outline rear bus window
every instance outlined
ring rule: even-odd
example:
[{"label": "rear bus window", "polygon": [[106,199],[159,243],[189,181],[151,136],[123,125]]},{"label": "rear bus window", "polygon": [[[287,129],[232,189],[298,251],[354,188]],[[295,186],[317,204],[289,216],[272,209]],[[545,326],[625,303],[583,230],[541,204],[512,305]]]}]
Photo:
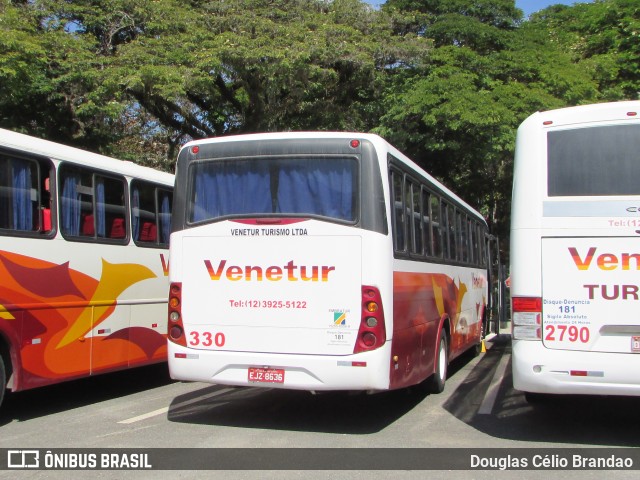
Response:
[{"label": "rear bus window", "polygon": [[548,196],[597,196],[636,195],[640,194],[640,162],[638,157],[640,150],[640,125],[611,125],[549,132],[547,137],[548,161]]},{"label": "rear bus window", "polygon": [[208,221],[227,216],[268,215],[285,215],[318,216],[348,222],[356,222],[356,199],[358,175],[358,162],[352,158],[318,157],[298,158],[263,158],[232,160],[206,161],[192,164],[190,168],[191,196],[188,220],[193,223]]}]

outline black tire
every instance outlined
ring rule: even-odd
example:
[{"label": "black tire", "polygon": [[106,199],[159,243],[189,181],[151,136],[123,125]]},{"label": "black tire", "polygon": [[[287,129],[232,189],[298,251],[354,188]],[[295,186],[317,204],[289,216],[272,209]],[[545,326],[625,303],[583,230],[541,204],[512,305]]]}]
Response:
[{"label": "black tire", "polygon": [[0,354],[0,405],[1,407],[2,403],[6,389],[7,380],[6,377],[6,370],[3,357]]},{"label": "black tire", "polygon": [[441,393],[444,389],[447,376],[448,364],[448,350],[446,333],[442,330],[440,340],[438,347],[435,363],[435,372],[428,380],[428,390],[432,393]]}]

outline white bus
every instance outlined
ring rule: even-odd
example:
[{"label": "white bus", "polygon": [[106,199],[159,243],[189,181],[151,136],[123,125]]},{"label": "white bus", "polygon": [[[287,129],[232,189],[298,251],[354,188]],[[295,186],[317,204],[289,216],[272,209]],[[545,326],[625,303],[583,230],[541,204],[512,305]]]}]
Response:
[{"label": "white bus", "polygon": [[0,403],[6,389],[18,391],[91,375],[166,360],[166,314],[168,295],[168,246],[174,177],[170,174],[6,130],[0,130]]},{"label": "white bus", "polygon": [[524,121],[517,132],[511,227],[512,364],[514,387],[527,393],[527,398],[534,399],[541,394],[583,394],[640,395],[640,181],[640,101],[574,107],[534,114]]},{"label": "white bus", "polygon": [[173,379],[242,386],[262,386],[313,391],[334,390],[379,391],[421,384],[439,392],[444,388],[448,362],[468,349],[481,347],[487,297],[486,222],[476,211],[381,138],[370,134],[316,132],[244,135],[195,141],[183,146],[177,161],[175,206],[172,221],[169,323],[169,369]]}]

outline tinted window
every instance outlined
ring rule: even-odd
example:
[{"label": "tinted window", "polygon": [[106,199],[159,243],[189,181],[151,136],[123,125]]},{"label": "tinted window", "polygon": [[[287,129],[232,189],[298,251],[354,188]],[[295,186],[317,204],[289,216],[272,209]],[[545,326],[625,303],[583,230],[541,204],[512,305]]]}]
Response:
[{"label": "tinted window", "polygon": [[172,204],[172,192],[155,184],[138,180],[133,180],[131,186],[132,228],[132,235],[135,242],[140,246],[167,246],[169,242],[170,230],[170,223]]},{"label": "tinted window", "polygon": [[66,236],[90,239],[101,239],[123,243],[127,240],[127,228],[125,202],[125,179],[117,178],[102,175],[92,170],[64,165],[60,170],[59,202],[60,206],[60,225],[62,233]]},{"label": "tinted window", "polygon": [[410,219],[411,217],[411,234],[412,240],[409,245],[412,253],[420,255],[423,253],[422,245],[423,243],[421,206],[420,199],[420,186],[413,182],[407,182],[407,212]]},{"label": "tinted window", "polygon": [[430,194],[427,190],[423,189],[422,192],[422,222],[424,251],[425,255],[429,256],[433,256],[433,244],[431,240],[431,218],[429,210],[430,206]]},{"label": "tinted window", "polygon": [[592,196],[635,195],[640,194],[640,131],[640,125],[615,125],[594,127],[552,132],[548,133],[548,196]]},{"label": "tinted window", "polygon": [[14,233],[47,233],[52,231],[51,203],[49,185],[50,166],[49,162],[14,157],[10,155],[0,154],[0,229],[10,230]]},{"label": "tinted window", "polygon": [[191,201],[189,222],[200,222],[231,215],[289,214],[319,216],[352,222],[356,220],[357,161],[349,158],[323,158],[314,157],[282,159],[259,158],[246,160],[197,162],[190,167],[191,185]]},{"label": "tinted window", "polygon": [[431,197],[431,207],[430,211],[431,215],[432,235],[432,255],[441,259],[443,252],[441,219],[440,200],[437,196],[433,195]]},{"label": "tinted window", "polygon": [[449,259],[454,260],[458,260],[458,243],[456,233],[456,221],[455,210],[452,205],[448,205],[447,208],[448,225],[449,231],[448,237],[449,247]]},{"label": "tinted window", "polygon": [[393,196],[394,240],[394,246],[396,251],[405,251],[406,225],[403,204],[403,197],[402,193],[403,187],[403,174],[395,170],[391,170],[392,180]]}]

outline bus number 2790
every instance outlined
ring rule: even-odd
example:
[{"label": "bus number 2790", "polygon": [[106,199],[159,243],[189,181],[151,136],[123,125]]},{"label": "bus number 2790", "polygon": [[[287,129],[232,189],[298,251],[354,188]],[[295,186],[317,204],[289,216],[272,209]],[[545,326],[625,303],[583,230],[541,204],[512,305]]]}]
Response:
[{"label": "bus number 2790", "polygon": [[569,326],[565,325],[547,325],[545,328],[546,332],[545,339],[547,341],[559,341],[561,342],[566,341],[573,342],[588,343],[590,338],[590,332],[588,327],[578,327],[574,325]]}]

